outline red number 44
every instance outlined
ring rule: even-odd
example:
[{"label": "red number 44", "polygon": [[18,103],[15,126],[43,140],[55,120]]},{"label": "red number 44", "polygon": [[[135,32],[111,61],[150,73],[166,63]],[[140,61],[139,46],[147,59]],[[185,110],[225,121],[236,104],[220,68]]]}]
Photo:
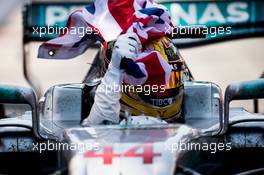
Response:
[{"label": "red number 44", "polygon": [[[137,157],[142,157],[143,159],[143,163],[146,164],[152,164],[153,162],[154,157],[160,157],[161,155],[161,153],[154,153],[152,144],[144,144],[133,147],[126,152],[123,154],[115,154],[113,151],[113,147],[111,146],[105,146],[103,150],[103,153],[101,154],[96,153],[96,151],[90,151],[85,153],[84,156],[86,158],[103,158],[104,165],[105,164],[112,164],[113,158],[128,157],[126,158]],[[143,153],[137,153],[138,150],[143,148]]]}]

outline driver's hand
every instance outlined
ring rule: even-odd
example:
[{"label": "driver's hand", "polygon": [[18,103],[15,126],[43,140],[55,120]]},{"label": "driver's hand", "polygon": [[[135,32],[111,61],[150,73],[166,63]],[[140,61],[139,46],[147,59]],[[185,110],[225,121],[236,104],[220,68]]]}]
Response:
[{"label": "driver's hand", "polygon": [[111,67],[118,69],[120,69],[120,65],[122,58],[127,58],[135,60],[136,59],[138,54],[141,50],[141,46],[142,48],[140,41],[138,37],[135,33],[125,33],[127,34],[120,35],[117,40],[114,46],[112,53],[111,61],[110,66]]}]

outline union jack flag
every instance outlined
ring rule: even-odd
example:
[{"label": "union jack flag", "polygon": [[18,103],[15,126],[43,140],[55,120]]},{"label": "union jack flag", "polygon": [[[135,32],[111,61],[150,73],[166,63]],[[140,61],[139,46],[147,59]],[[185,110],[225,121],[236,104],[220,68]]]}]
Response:
[{"label": "union jack flag", "polygon": [[[67,29],[76,28],[92,28],[93,33],[82,35],[79,33],[74,33],[68,32],[63,34],[59,37],[42,44],[39,49],[38,57],[48,59],[68,59],[73,58],[82,54],[88,49],[90,43],[88,41],[94,40],[99,41],[103,44],[116,39],[121,34],[129,32],[133,32],[137,34],[143,47],[150,41],[172,33],[172,25],[169,13],[165,7],[159,4],[154,3],[152,0],[96,0],[93,4],[72,13],[69,18],[67,24]],[[140,77],[126,76],[126,80],[132,84],[142,84],[146,83],[159,85],[166,84],[169,80],[171,71],[171,67],[162,57],[157,51],[149,52],[142,51],[134,65],[138,66],[143,73],[144,76]],[[130,69],[133,69],[133,65]]]}]

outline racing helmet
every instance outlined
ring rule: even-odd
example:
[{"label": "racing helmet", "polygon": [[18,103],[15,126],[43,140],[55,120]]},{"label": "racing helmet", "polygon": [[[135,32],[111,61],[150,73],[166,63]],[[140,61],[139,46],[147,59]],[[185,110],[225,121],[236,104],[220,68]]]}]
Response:
[{"label": "racing helmet", "polygon": [[[123,82],[124,88],[122,88],[122,96],[120,101],[121,105],[121,115],[125,116],[128,114],[132,116],[136,116],[143,115],[156,117],[171,123],[172,122],[181,122],[183,119],[181,114],[181,110],[183,99],[184,89],[183,82],[187,77],[185,76],[186,68],[184,61],[180,54],[178,50],[174,45],[172,41],[167,37],[163,37],[152,41],[148,43],[145,49],[151,51],[156,51],[160,53],[163,59],[171,65],[172,69],[169,82],[165,85],[163,90],[148,93],[144,92],[135,91],[135,89]],[[103,48],[101,53],[101,57],[102,61],[100,61],[101,65],[101,75],[102,77],[105,73],[111,60],[111,51],[114,46],[115,42],[114,41],[106,44]],[[143,88],[148,85],[141,85],[143,89],[151,89],[149,88]]]}]

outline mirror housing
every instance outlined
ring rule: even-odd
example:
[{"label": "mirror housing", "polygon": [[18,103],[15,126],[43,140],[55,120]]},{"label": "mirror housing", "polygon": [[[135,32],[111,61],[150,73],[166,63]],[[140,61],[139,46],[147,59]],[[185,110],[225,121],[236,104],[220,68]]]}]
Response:
[{"label": "mirror housing", "polygon": [[[2,85],[0,85],[0,103],[13,104],[27,104],[31,107],[32,111],[32,123],[33,131],[36,137],[39,138],[40,138],[38,132],[37,110],[37,98],[34,92],[31,88],[20,87],[16,86]],[[3,126],[17,126],[24,127],[28,128],[28,126],[23,126],[23,124],[20,125],[16,122],[10,122],[6,121],[2,122],[0,120],[0,127]]]},{"label": "mirror housing", "polygon": [[246,81],[234,83],[230,84],[226,89],[225,93],[224,108],[224,122],[223,120],[224,126],[222,132],[222,134],[227,132],[229,123],[229,105],[231,101],[236,100],[246,100],[255,99],[264,98],[264,79],[258,79],[256,80]]},{"label": "mirror housing", "polygon": [[56,85],[50,88],[40,100],[38,105],[39,107],[38,115],[39,127],[39,131],[41,138],[47,139],[60,140],[62,135],[62,133],[65,129],[73,127],[80,127],[81,121],[89,115],[92,101],[89,100],[91,95],[93,86],[90,86],[86,84],[63,84],[61,85]]},{"label": "mirror housing", "polygon": [[222,92],[219,86],[215,84],[210,82],[190,81],[191,82],[186,81],[184,85],[184,94],[183,111],[185,123],[186,124],[194,128],[200,129],[205,136],[212,136],[220,134],[224,123],[220,122],[223,121],[223,105]]}]

